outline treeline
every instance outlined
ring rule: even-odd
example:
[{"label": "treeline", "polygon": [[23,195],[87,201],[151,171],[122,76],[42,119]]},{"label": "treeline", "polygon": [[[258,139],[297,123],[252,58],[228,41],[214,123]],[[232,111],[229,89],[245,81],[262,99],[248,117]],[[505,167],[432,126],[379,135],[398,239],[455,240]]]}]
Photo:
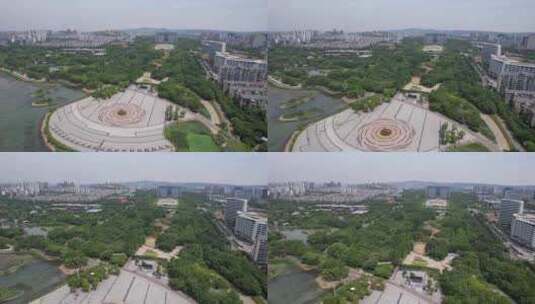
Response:
[{"label": "treeline", "polygon": [[514,261],[509,256],[508,250],[502,244],[492,233],[487,226],[486,219],[481,215],[470,215],[467,208],[474,205],[474,198],[468,195],[459,194],[450,199],[448,214],[439,224],[440,233],[435,237],[435,241],[428,243],[429,255],[438,258],[444,257],[448,252],[460,254],[453,262],[453,270],[444,272],[440,277],[440,286],[445,297],[445,303],[511,303],[508,298],[500,294],[497,288],[518,303],[535,303],[535,291],[532,287],[535,282],[535,270],[526,262]]},{"label": "treeline", "polygon": [[479,75],[474,69],[470,58],[467,54],[472,48],[465,42],[454,40],[449,40],[445,47],[445,52],[434,66],[432,71],[422,77],[422,85],[433,86],[441,82],[441,88],[430,95],[431,109],[442,113],[455,120],[466,124],[473,130],[482,133],[491,138],[488,128],[479,116],[479,111],[489,115],[496,114],[503,119],[515,138],[529,151],[535,151],[535,132],[512,108],[503,98],[500,94],[487,88],[482,87]]},{"label": "treeline", "polygon": [[159,236],[157,242],[158,248],[166,251],[170,251],[177,246],[186,246],[177,259],[172,260],[169,264],[169,274],[171,287],[182,290],[202,304],[221,303],[240,303],[236,298],[232,286],[236,288],[246,295],[267,297],[267,287],[265,274],[256,267],[243,253],[231,251],[227,242],[216,226],[209,213],[197,209],[195,201],[191,199],[182,199],[172,220],[171,227]]}]

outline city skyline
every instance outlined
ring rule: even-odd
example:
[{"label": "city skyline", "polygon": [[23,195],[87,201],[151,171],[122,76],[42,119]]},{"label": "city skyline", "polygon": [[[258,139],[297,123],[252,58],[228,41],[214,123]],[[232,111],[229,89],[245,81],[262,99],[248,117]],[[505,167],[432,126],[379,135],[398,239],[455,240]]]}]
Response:
[{"label": "city skyline", "polygon": [[328,2],[317,0],[271,0],[269,4],[269,30],[274,31],[303,30],[330,30],[334,28],[352,32],[380,30],[379,31],[410,29],[459,30],[508,32],[535,32],[535,20],[529,13],[535,11],[535,2],[526,0],[499,1],[495,0],[477,0],[468,2],[460,0],[444,1],[407,0],[402,2],[393,0],[337,0]]},{"label": "city skyline", "polygon": [[214,153],[202,153],[193,155],[186,153],[177,154],[161,153],[155,154],[137,153],[125,154],[107,153],[75,154],[40,153],[0,153],[0,167],[4,173],[0,176],[0,183],[10,183],[23,181],[34,182],[54,182],[73,181],[79,183],[130,182],[150,181],[161,182],[230,184],[239,185],[267,185],[267,164],[265,160],[265,155],[260,153],[232,153],[228,154]]},{"label": "city skyline", "polygon": [[535,159],[527,153],[504,154],[484,153],[342,153],[331,154],[325,158],[323,153],[300,153],[294,154],[270,153],[268,160],[270,164],[269,183],[306,181],[322,183],[331,181],[356,184],[373,182],[390,183],[415,181],[443,183],[471,183],[526,186],[535,185],[535,179],[527,169],[535,167]]},{"label": "city skyline", "polygon": [[111,29],[118,30],[141,28],[158,28],[202,30],[255,31],[267,29],[267,0],[205,0],[201,1],[183,0],[164,0],[156,2],[146,0],[88,1],[75,0],[71,1],[58,0],[54,1],[21,0],[16,2],[0,0],[0,31],[43,30],[60,30],[71,28],[87,31],[107,30]]}]

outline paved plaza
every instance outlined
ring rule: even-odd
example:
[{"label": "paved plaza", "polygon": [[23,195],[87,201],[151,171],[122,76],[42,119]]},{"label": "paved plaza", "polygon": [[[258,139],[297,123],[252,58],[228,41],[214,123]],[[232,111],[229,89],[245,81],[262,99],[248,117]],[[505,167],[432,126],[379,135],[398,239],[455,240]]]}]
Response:
[{"label": "paved plaza", "polygon": [[464,127],[441,115],[424,108],[413,100],[407,98],[398,93],[391,102],[382,104],[370,113],[356,112],[352,109],[348,109],[310,125],[298,136],[292,148],[292,152],[326,152],[349,151],[384,152],[397,152],[401,151],[422,152],[440,151],[439,138],[439,131],[442,124],[447,122],[450,127],[454,126],[465,131],[466,135],[460,144],[478,141],[475,135]]},{"label": "paved plaza", "polygon": [[91,97],[70,104],[56,110],[50,118],[49,129],[53,137],[61,143],[77,151],[135,152],[175,151],[173,145],[164,138],[165,115],[166,107],[173,104],[145,90],[138,90],[133,86],[122,92],[117,94],[106,100],[97,100]]},{"label": "paved plaza", "polygon": [[196,303],[192,299],[181,293],[170,289],[165,283],[151,276],[138,273],[126,266],[121,272],[119,276],[112,276],[100,283],[96,290],[87,293],[79,291],[75,293],[70,293],[70,288],[66,285],[41,298],[30,303],[32,304],[109,304],[113,303],[134,304],[191,304]]},{"label": "paved plaza", "polygon": [[401,304],[438,304],[442,302],[442,294],[438,291],[430,295],[418,288],[413,288],[408,286],[400,271],[395,271],[391,278],[385,282],[385,288],[383,291],[373,290],[371,294],[363,299],[358,303],[369,304],[390,304],[394,303]]}]

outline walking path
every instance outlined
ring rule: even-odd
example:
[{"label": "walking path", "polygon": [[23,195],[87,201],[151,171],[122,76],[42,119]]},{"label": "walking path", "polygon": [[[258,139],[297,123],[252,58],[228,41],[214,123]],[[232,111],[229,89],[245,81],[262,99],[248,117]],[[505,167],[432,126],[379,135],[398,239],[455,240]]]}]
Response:
[{"label": "walking path", "polygon": [[505,151],[511,150],[511,146],[509,144],[506,137],[491,116],[481,113],[481,117],[488,126],[494,135],[496,139],[496,142],[500,150]]}]

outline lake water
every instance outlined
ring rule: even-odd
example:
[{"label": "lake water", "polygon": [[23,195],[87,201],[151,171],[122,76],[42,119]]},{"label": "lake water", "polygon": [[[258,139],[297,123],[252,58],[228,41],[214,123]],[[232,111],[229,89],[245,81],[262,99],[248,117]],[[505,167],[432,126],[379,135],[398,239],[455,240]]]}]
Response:
[{"label": "lake water", "polygon": [[57,265],[53,263],[39,259],[36,259],[22,267],[14,273],[4,276],[0,276],[0,286],[10,287],[23,292],[21,296],[14,300],[3,303],[6,304],[24,304],[28,303],[32,300],[47,294],[64,283],[66,277],[59,270]]},{"label": "lake water", "polygon": [[304,271],[293,264],[285,273],[268,282],[268,302],[271,304],[286,304],[290,303],[295,304],[315,304],[320,303],[321,297],[325,294],[324,290],[320,289],[315,281],[316,275],[314,272],[310,272]]},{"label": "lake water", "polygon": [[[269,103],[268,108],[268,129],[269,141],[268,145],[269,151],[283,151],[286,143],[294,131],[309,124],[314,121],[316,121],[339,112],[348,107],[343,101],[337,98],[331,97],[322,93],[309,90],[288,90],[271,87],[269,87],[268,92]],[[290,115],[297,112],[306,112],[310,114],[307,118],[301,119],[299,121],[283,122],[279,121],[280,115]],[[293,99],[308,97],[306,96],[313,96],[311,99],[291,109],[287,109],[280,108],[283,104]]]},{"label": "lake water", "polygon": [[59,106],[81,98],[84,96],[83,92],[65,87],[57,84],[36,84],[17,80],[0,71],[0,151],[34,151],[39,152],[44,151],[48,151],[40,136],[40,129],[41,121],[49,108],[36,108],[31,106],[33,99],[32,94],[42,86],[49,88],[49,95],[53,100],[53,104]]}]

